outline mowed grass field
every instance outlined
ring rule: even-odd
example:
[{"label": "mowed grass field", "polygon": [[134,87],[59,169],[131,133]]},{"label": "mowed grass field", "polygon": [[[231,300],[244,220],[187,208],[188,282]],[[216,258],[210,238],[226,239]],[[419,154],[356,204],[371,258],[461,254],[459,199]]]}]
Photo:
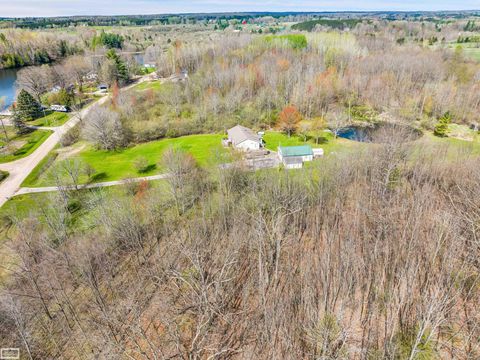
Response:
[{"label": "mowed grass field", "polygon": [[67,113],[57,112],[52,112],[47,115],[43,117],[37,119],[27,124],[34,126],[38,126],[57,127],[62,125],[67,121],[68,121],[70,117]]},{"label": "mowed grass field", "polygon": [[[94,170],[95,174],[90,180],[85,173],[80,176],[80,183],[110,181],[158,174],[164,172],[161,164],[162,156],[166,150],[171,148],[180,150],[192,155],[202,167],[220,163],[230,153],[222,146],[221,141],[224,135],[218,134],[203,134],[201,135],[193,135],[176,138],[168,138],[137,145],[123,150],[113,151],[96,150],[92,145],[84,142],[78,143],[71,148],[63,149],[61,155],[45,170],[45,164],[38,164],[44,167],[43,171],[33,171],[33,176],[29,176],[22,186],[43,186],[54,185],[52,177],[53,172],[58,171],[62,174],[62,167],[67,160],[65,155],[72,154],[68,159],[79,159],[81,163],[89,166]],[[143,158],[148,164],[148,170],[140,173],[135,169],[135,162]]]}]

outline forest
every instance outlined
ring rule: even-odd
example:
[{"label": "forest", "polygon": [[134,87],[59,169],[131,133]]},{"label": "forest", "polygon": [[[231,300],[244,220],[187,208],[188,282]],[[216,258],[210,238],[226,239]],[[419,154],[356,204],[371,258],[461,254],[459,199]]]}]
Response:
[{"label": "forest", "polygon": [[[480,359],[480,157],[480,91],[480,62],[467,50],[480,37],[473,14],[433,16],[433,21],[399,13],[345,19],[342,15],[323,20],[308,14],[257,15],[145,26],[77,27],[48,30],[9,28],[0,31],[0,50],[19,57],[26,64],[43,64],[18,71],[19,94],[13,110],[14,127],[28,131],[44,120],[41,105],[64,104],[75,110],[60,120],[74,123],[23,182],[20,189],[33,190],[46,186],[51,190],[26,192],[7,200],[0,212],[0,344],[14,344],[26,359],[335,359],[395,360]],[[240,123],[264,135],[266,153],[274,153],[279,145],[309,144],[325,149],[325,155],[300,169],[273,168],[251,171],[242,152],[222,148],[226,130]],[[368,143],[338,137],[341,129],[374,128],[380,124],[389,124]],[[35,51],[46,51],[49,61],[36,62]],[[141,51],[145,64],[137,64],[129,53]],[[108,180],[116,185],[96,186]],[[109,89],[99,94],[100,83]]]}]

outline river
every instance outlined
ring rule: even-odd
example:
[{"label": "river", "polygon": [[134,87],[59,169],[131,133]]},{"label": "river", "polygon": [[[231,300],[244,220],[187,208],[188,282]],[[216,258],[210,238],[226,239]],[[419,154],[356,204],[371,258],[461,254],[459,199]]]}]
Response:
[{"label": "river", "polygon": [[10,106],[14,102],[16,93],[16,88],[15,83],[19,69],[0,69],[0,98],[4,98],[5,104],[0,107],[0,111],[4,110],[5,108]]}]

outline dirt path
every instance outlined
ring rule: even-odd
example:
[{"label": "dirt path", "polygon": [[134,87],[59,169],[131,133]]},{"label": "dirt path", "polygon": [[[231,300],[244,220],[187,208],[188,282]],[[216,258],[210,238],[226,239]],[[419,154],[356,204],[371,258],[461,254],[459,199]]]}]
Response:
[{"label": "dirt path", "polygon": [[[109,99],[109,95],[94,102],[71,117],[65,124],[59,127],[53,128],[53,133],[30,155],[24,158],[8,163],[0,164],[0,170],[9,171],[9,176],[0,185],[0,208],[11,197],[15,195],[25,179],[50,151],[54,149],[59,142],[62,136],[81,121],[91,110],[95,104],[103,104]],[[146,80],[146,77],[142,77],[138,81],[121,90],[123,91],[127,90]]]},{"label": "dirt path", "polygon": [[[69,190],[77,190],[97,188],[115,186],[120,185],[124,185],[130,183],[136,183],[144,181],[148,181],[159,180],[167,178],[169,174],[160,174],[151,176],[127,179],[116,181],[105,182],[89,184],[84,185],[80,185],[75,188],[74,186],[70,186],[65,189]],[[13,196],[36,193],[53,192],[61,190],[59,189],[61,188],[54,186],[50,187],[26,188],[20,188]]]}]

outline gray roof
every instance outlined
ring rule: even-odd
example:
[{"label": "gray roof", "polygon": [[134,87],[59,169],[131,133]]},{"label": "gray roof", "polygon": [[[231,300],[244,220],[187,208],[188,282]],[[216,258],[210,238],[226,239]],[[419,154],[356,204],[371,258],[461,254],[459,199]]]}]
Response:
[{"label": "gray roof", "polygon": [[251,140],[256,142],[260,142],[260,137],[250,129],[240,125],[238,125],[228,130],[228,138],[232,141],[234,145],[237,145],[247,140]]}]

